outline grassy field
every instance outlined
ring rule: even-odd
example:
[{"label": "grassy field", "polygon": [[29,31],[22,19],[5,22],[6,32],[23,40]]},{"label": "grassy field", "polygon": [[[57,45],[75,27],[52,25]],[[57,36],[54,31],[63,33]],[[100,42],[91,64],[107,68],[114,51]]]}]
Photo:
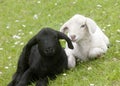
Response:
[{"label": "grassy field", "polygon": [[111,43],[108,51],[103,57],[103,58],[87,62],[79,63],[75,68],[65,72],[65,73],[58,76],[56,80],[50,82],[49,86],[120,86],[120,0],[0,0],[0,86],[6,86],[11,80],[13,73],[15,72],[18,59],[23,47],[30,38],[38,32],[41,28],[46,27],[51,27],[57,30],[61,27],[62,24],[75,14],[78,13],[94,19],[100,27],[104,30],[106,34],[109,38]]}]

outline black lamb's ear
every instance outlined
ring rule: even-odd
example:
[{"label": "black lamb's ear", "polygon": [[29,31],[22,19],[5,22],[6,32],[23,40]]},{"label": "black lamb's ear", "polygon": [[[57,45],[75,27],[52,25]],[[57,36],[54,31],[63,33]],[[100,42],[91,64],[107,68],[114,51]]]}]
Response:
[{"label": "black lamb's ear", "polygon": [[27,44],[25,46],[23,51],[24,51],[23,57],[24,56],[26,58],[28,58],[30,54],[32,46],[36,44],[37,44],[36,37],[35,35],[31,40],[29,40]]},{"label": "black lamb's ear", "polygon": [[26,45],[26,46],[29,50],[33,45],[37,44],[36,36],[35,36],[31,39],[30,39]]},{"label": "black lamb's ear", "polygon": [[74,49],[73,45],[71,41],[68,37],[68,36],[61,32],[57,31],[58,35],[58,38],[61,39],[65,39],[67,42],[68,46],[70,49]]},{"label": "black lamb's ear", "polygon": [[29,58],[31,51],[32,46],[36,44],[37,43],[36,38],[36,36],[34,36],[24,47],[19,59],[18,66],[19,69],[20,65],[23,65],[23,69],[22,70],[26,69],[26,67],[29,67]]}]

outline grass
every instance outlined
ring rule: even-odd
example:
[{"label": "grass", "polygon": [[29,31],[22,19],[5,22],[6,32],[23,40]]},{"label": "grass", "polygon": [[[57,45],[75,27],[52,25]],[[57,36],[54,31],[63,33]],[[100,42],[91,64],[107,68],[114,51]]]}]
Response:
[{"label": "grass", "polygon": [[[38,32],[41,28],[46,27],[51,27],[57,30],[61,27],[62,24],[75,14],[78,13],[89,17],[95,20],[100,27],[104,29],[106,34],[109,38],[111,43],[110,47],[108,51],[103,57],[103,58],[91,61],[80,63],[75,68],[65,72],[65,74],[58,75],[57,79],[53,81],[50,81],[50,82],[49,86],[120,86],[120,10],[119,12],[120,6],[120,1],[118,0],[0,0],[0,86],[5,86],[10,82],[11,78],[14,73],[15,72],[18,59],[23,47],[30,38]],[[64,47],[64,42],[63,45]]]}]

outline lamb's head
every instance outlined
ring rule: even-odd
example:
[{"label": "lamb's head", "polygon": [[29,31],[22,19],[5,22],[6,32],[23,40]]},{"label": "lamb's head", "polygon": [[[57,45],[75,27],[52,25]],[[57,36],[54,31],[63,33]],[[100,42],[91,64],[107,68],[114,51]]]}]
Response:
[{"label": "lamb's head", "polygon": [[28,42],[32,44],[28,44],[32,46],[36,44],[38,45],[38,47],[39,53],[43,56],[52,56],[58,53],[60,53],[61,48],[62,49],[60,44],[59,39],[64,39],[68,42],[69,48],[73,48],[73,46],[70,40],[65,34],[58,31],[56,31],[50,28],[45,28],[41,30],[36,36],[31,39],[31,42]]},{"label": "lamb's head", "polygon": [[54,30],[46,29],[42,29],[38,34],[36,37],[38,44],[38,48],[41,55],[51,56],[55,54],[60,46],[58,39],[57,34],[52,31]]},{"label": "lamb's head", "polygon": [[96,31],[97,26],[95,22],[91,19],[78,14],[75,15],[64,24],[60,29],[60,31],[64,33],[68,33],[69,38],[74,42],[78,42],[83,39],[86,39],[86,37],[91,35],[94,34],[95,30]]}]

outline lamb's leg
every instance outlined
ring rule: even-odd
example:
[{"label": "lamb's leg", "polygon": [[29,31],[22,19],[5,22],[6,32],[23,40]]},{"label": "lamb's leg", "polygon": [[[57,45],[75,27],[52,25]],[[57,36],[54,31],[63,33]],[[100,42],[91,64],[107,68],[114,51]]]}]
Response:
[{"label": "lamb's leg", "polygon": [[56,79],[56,75],[55,74],[51,74],[47,76],[51,79],[49,80],[53,80]]},{"label": "lamb's leg", "polygon": [[98,58],[102,55],[106,53],[105,52],[103,49],[99,48],[93,48],[91,49],[90,49],[88,57],[91,59],[94,58]]},{"label": "lamb's leg", "polygon": [[25,48],[20,56],[20,59],[19,59],[16,73],[14,74],[12,80],[8,85],[9,86],[16,86],[19,82],[21,78],[21,77],[23,74],[28,68],[29,67],[27,63],[28,60],[24,59],[25,52]]},{"label": "lamb's leg", "polygon": [[19,73],[17,71],[14,75],[12,81],[6,86],[14,86],[18,83],[17,80],[19,76]]},{"label": "lamb's leg", "polygon": [[22,73],[16,72],[13,77],[12,81],[7,85],[10,86],[16,86],[18,84],[21,77],[23,73],[21,72]]},{"label": "lamb's leg", "polygon": [[36,86],[47,86],[48,82],[48,78],[46,77],[43,79],[39,79],[37,83],[36,82]]},{"label": "lamb's leg", "polygon": [[20,67],[20,66],[19,64],[16,72],[13,76],[12,81],[7,85],[10,86],[16,86],[19,82],[21,78],[21,77],[27,69],[26,67]]},{"label": "lamb's leg", "polygon": [[68,58],[68,68],[74,68],[76,64],[76,60],[74,56],[73,55],[69,55],[67,56]]},{"label": "lamb's leg", "polygon": [[32,79],[33,75],[33,71],[30,67],[29,69],[25,71],[21,78],[19,82],[16,86],[27,86]]},{"label": "lamb's leg", "polygon": [[68,68],[74,68],[76,64],[76,60],[74,56],[72,55],[72,51],[70,49],[66,48],[65,50],[68,60]]}]

